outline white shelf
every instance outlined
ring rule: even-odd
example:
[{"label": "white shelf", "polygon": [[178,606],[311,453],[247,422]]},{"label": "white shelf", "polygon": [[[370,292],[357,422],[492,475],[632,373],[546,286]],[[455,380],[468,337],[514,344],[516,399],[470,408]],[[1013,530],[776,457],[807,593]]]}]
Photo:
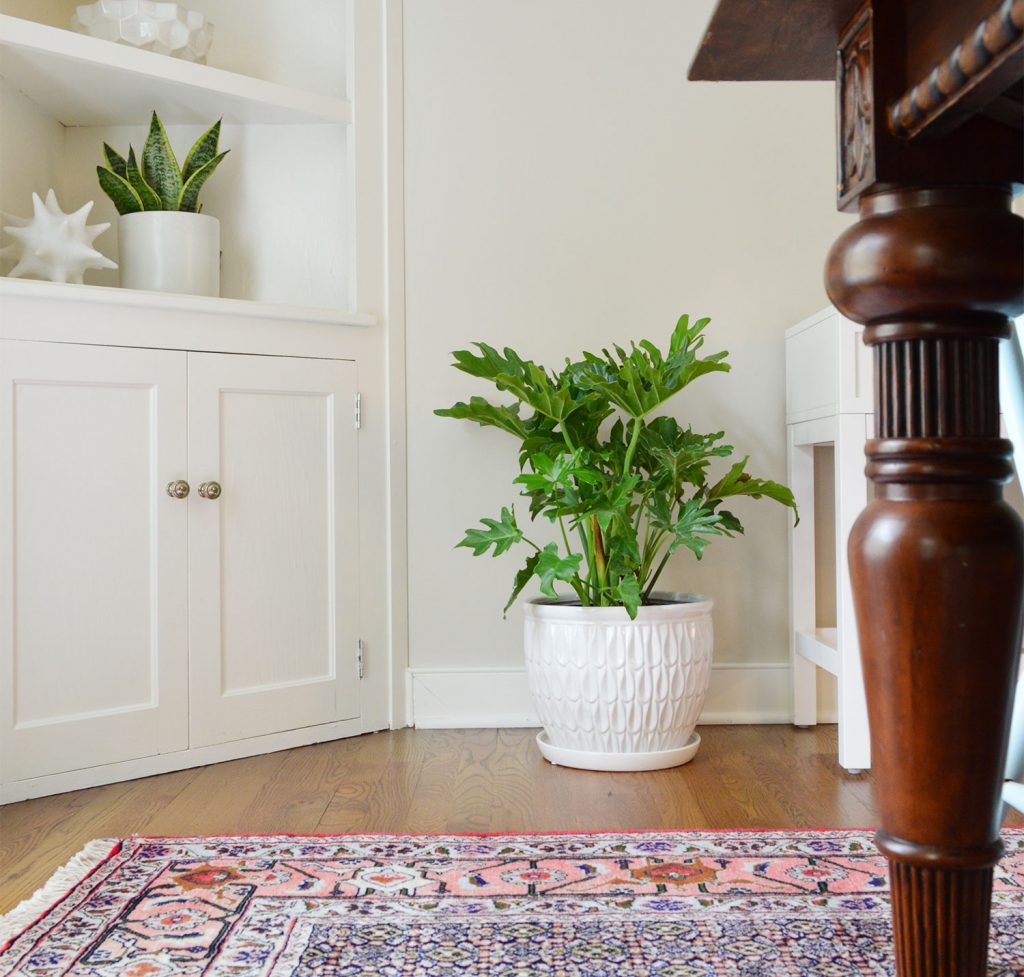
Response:
[{"label": "white shelf", "polygon": [[376,324],[377,318],[370,314],[331,309],[284,305],[225,298],[216,298],[85,285],[64,284],[25,279],[0,278],[0,303],[6,297],[24,297],[80,303],[94,303],[140,309],[151,308],[186,313],[203,313],[241,318],[304,322],[345,326],[368,327]]},{"label": "white shelf", "polygon": [[147,124],[154,108],[166,124],[208,124],[222,116],[226,124],[306,124],[313,123],[344,124],[351,121],[351,104],[345,100],[303,91],[254,78],[113,43],[7,15],[0,15],[0,76],[65,126]]}]

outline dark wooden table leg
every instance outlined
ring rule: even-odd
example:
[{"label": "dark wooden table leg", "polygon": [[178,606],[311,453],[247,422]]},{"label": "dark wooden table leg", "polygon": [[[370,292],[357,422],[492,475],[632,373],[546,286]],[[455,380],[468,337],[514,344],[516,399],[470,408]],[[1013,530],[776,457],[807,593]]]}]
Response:
[{"label": "dark wooden table leg", "polygon": [[868,470],[877,494],[854,528],[849,549],[868,700],[874,771],[881,813],[880,846],[890,860],[898,973],[903,977],[981,977],[985,974],[993,868],[1000,855],[1000,794],[1013,689],[1021,645],[1021,596],[1024,591],[1024,538],[1020,519],[1002,499],[1002,486],[1011,476],[1010,445],[999,437],[998,344],[1009,333],[1006,312],[1021,307],[1024,223],[1011,213],[1009,191],[995,186],[878,191],[860,198],[860,220],[833,247],[826,272],[830,296],[845,315],[866,325],[865,340],[875,349],[877,438],[867,444]]}]

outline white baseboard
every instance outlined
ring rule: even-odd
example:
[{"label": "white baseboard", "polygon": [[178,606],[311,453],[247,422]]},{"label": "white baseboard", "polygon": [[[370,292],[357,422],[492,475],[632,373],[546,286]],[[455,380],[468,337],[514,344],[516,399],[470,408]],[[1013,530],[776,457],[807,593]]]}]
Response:
[{"label": "white baseboard", "polygon": [[[534,727],[540,725],[532,705],[523,668],[410,668],[408,672],[413,725],[422,728]],[[721,663],[713,666],[709,691],[699,722],[703,724],[779,724],[792,722],[790,667],[788,663]]]}]

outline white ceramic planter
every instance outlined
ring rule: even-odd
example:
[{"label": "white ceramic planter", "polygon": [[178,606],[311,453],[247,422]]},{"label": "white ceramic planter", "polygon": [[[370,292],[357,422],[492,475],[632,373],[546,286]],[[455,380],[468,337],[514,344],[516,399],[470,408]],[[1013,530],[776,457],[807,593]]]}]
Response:
[{"label": "white ceramic planter", "polygon": [[696,594],[655,593],[654,598],[666,602],[640,608],[635,621],[630,621],[623,608],[584,608],[565,601],[533,600],[525,605],[524,645],[528,683],[544,731],[537,737],[542,754],[553,763],[596,770],[652,770],[687,763],[696,753],[701,740],[694,730],[709,684],[713,646],[712,601]]},{"label": "white ceramic planter", "polygon": [[167,211],[149,211],[120,216],[118,225],[121,286],[125,288],[213,296],[220,295],[220,225],[217,219],[203,214]]}]

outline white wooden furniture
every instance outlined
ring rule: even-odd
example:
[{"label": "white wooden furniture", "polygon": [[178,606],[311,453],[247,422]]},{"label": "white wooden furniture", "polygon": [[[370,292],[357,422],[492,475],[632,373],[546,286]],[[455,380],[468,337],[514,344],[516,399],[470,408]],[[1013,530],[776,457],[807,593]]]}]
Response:
[{"label": "white wooden furniture", "polygon": [[[66,210],[96,200],[91,222],[117,219],[95,179],[104,144],[142,147],[151,111],[158,111],[179,151],[218,117],[229,158],[204,190],[204,211],[221,219],[222,298],[136,292],[118,288],[117,272],[88,274],[86,287],[0,278],[0,803],[387,728],[404,692],[402,463],[401,377],[401,201],[400,128],[399,21],[385,0],[311,0],[298,6],[245,0],[202,0],[217,34],[207,67],[74,34],[66,29],[78,0],[0,0],[0,210],[28,215],[32,196],[54,187]],[[117,260],[114,228],[95,243]]]},{"label": "white wooden furniture", "polygon": [[[871,435],[873,412],[873,369],[869,350],[861,343],[861,327],[828,308],[789,329],[786,334],[787,422],[789,483],[800,505],[800,524],[790,532],[791,624],[794,724],[808,727],[818,722],[817,669],[823,668],[837,679],[840,765],[852,772],[870,767],[870,739],[845,545],[854,522],[867,501],[867,481],[864,474],[864,440]],[[834,526],[825,529],[834,532],[835,621],[823,621],[816,597],[814,448],[825,445],[834,446]]]},{"label": "white wooden furniture", "polygon": [[[31,213],[31,193],[54,187],[67,211],[95,199],[91,222],[117,221],[116,210],[97,185],[96,171],[105,141],[125,153],[130,142],[140,151],[153,109],[161,115],[179,159],[203,128],[222,117],[221,148],[232,151],[203,192],[203,211],[221,220],[221,295],[236,299],[347,310],[357,307],[356,195],[366,189],[364,169],[380,119],[380,79],[372,76],[375,52],[364,49],[376,26],[363,31],[361,21],[381,17],[379,0],[308,0],[300,6],[244,0],[204,0],[203,10],[217,27],[208,65],[195,64],[73,33],[68,28],[77,0],[0,0],[0,111],[5,135],[0,142],[0,210],[24,216]],[[117,224],[95,241],[102,253],[118,260]],[[90,284],[118,286],[117,270],[88,275]],[[360,96],[366,100],[359,128],[351,124]]]},{"label": "white wooden furniture", "polygon": [[[1013,442],[1015,466],[1019,482],[1024,471],[1024,346],[1021,333],[1024,328],[1024,316],[1016,320],[1010,341],[1000,344],[1000,404],[1006,436]],[[1008,744],[1006,775],[1003,796],[1005,802],[1024,813],[1024,668],[1019,676]]]},{"label": "white wooden furniture", "polygon": [[370,316],[337,316],[332,322],[280,309],[278,319],[251,319],[244,302],[211,309],[199,298],[186,318],[159,295],[0,280],[0,800],[8,801],[388,727],[387,625],[381,599],[387,589],[382,536],[387,504],[379,371],[379,330]]}]

